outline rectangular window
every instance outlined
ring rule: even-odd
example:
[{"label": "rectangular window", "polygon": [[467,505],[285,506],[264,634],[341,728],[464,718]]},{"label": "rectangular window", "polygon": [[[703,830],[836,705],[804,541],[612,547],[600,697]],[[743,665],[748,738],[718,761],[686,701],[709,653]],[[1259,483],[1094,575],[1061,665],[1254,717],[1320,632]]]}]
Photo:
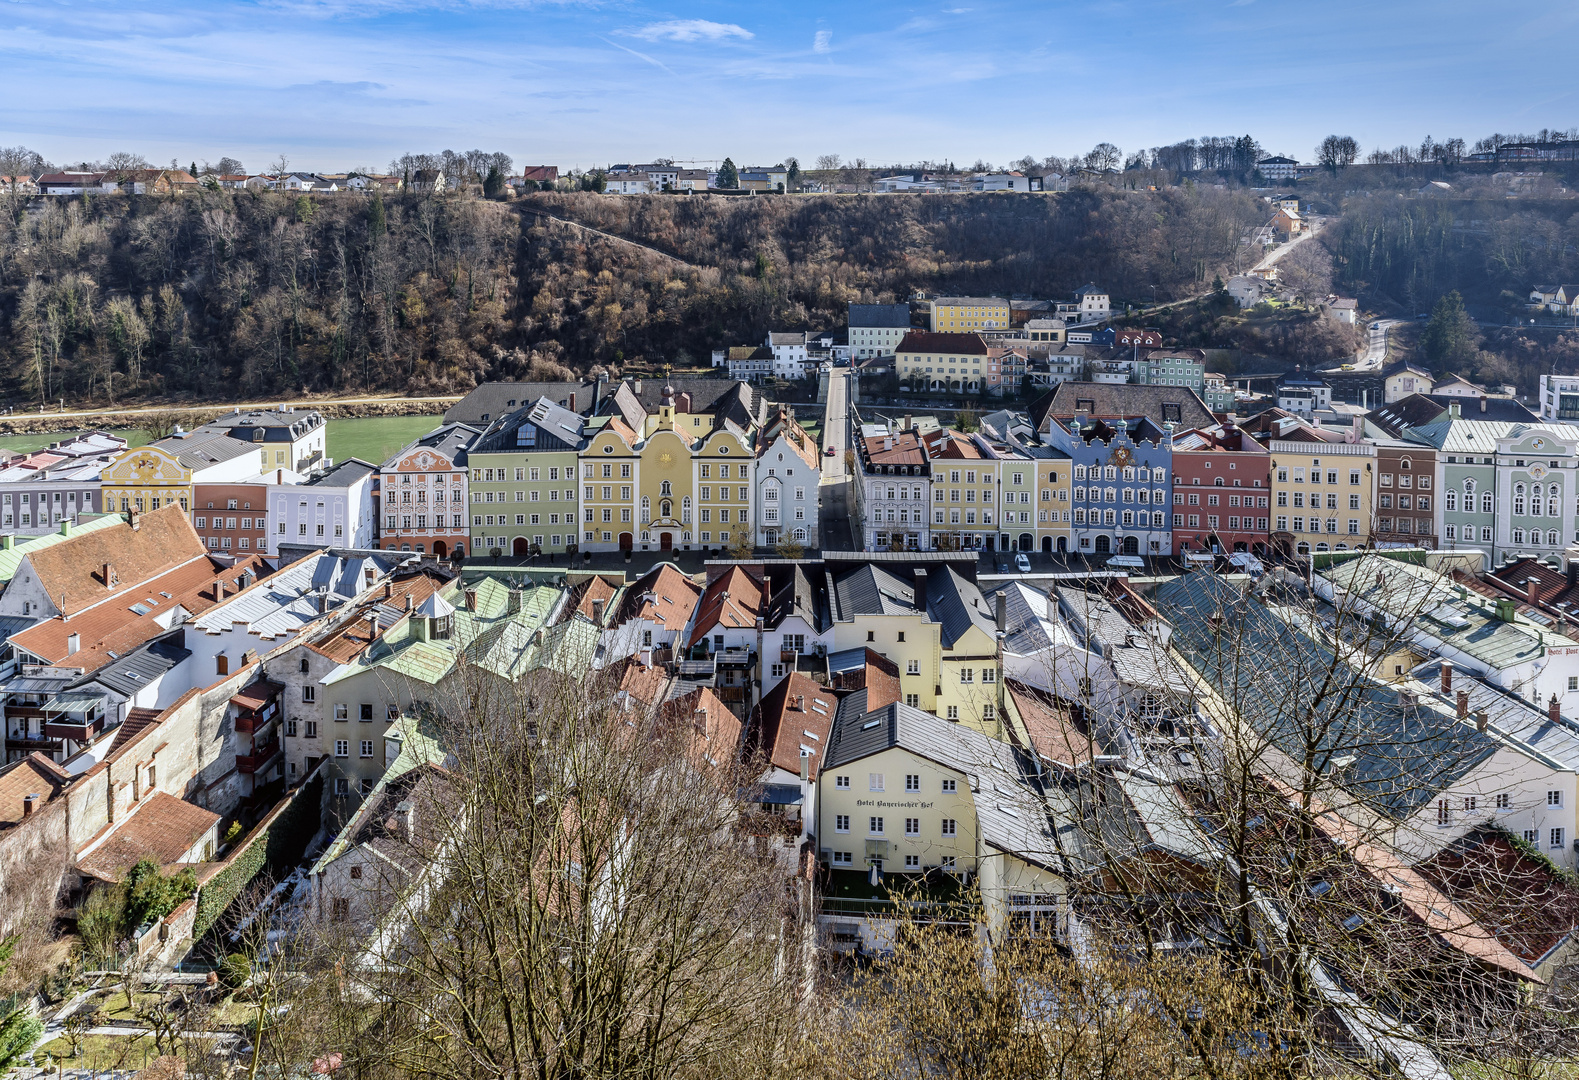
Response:
[{"label": "rectangular window", "polygon": [[920,827],[919,818],[913,818],[907,817],[905,820],[905,836],[919,836],[920,832]]},{"label": "rectangular window", "polygon": [[905,790],[908,792],[920,792],[920,777],[916,774],[907,774],[905,780]]},{"label": "rectangular window", "polygon": [[869,773],[869,791],[874,792],[883,792],[885,789],[885,776],[881,773]]},{"label": "rectangular window", "polygon": [[941,823],[941,834],[945,836],[953,836],[957,835],[957,823],[955,819],[950,819],[944,818]]},{"label": "rectangular window", "polygon": [[836,776],[835,785],[836,789],[849,789],[851,785],[849,776],[845,775]]},{"label": "rectangular window", "polygon": [[1511,809],[1511,795],[1507,793],[1502,793],[1495,796],[1495,808],[1500,811],[1505,811]]},{"label": "rectangular window", "polygon": [[845,833],[849,832],[850,826],[850,820],[849,815],[840,814],[835,817],[835,828],[836,832]]},{"label": "rectangular window", "polygon": [[316,687],[312,685],[304,685],[302,688],[302,701],[305,703],[311,703],[315,702],[316,692]]},{"label": "rectangular window", "polygon": [[1549,790],[1547,793],[1547,805],[1550,807],[1562,807],[1562,792],[1559,790]]},{"label": "rectangular window", "polygon": [[1553,850],[1558,850],[1564,847],[1564,828],[1552,828],[1549,832],[1549,848]]},{"label": "rectangular window", "polygon": [[345,758],[349,757],[349,740],[335,740],[334,745],[334,756],[338,758]]},{"label": "rectangular window", "polygon": [[373,750],[374,744],[372,740],[360,740],[360,757],[365,758],[369,758],[373,757]]},{"label": "rectangular window", "polygon": [[957,781],[954,779],[946,779],[941,782],[941,790],[945,793],[953,793],[957,791]]},{"label": "rectangular window", "polygon": [[874,835],[883,835],[884,831],[884,818],[881,816],[871,816],[869,819],[869,834]]}]

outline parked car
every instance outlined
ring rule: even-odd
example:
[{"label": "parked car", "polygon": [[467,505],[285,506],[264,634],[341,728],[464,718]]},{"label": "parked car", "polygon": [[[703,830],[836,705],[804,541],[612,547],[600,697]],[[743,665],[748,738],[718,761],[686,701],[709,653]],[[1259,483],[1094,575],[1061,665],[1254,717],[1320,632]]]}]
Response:
[{"label": "parked car", "polygon": [[1021,552],[1016,554],[1015,559],[1016,569],[1023,574],[1029,573],[1031,568],[1027,553]]},{"label": "parked car", "polygon": [[828,446],[825,451],[826,456],[836,456],[837,452],[836,448],[832,446]]}]

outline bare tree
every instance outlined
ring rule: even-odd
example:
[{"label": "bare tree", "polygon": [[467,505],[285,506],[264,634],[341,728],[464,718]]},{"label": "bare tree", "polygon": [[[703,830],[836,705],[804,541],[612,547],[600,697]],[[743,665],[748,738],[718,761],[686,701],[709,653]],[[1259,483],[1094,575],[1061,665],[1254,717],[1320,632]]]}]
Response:
[{"label": "bare tree", "polygon": [[1317,155],[1318,163],[1333,173],[1354,163],[1358,155],[1358,143],[1353,137],[1345,136],[1329,135],[1317,146]]}]

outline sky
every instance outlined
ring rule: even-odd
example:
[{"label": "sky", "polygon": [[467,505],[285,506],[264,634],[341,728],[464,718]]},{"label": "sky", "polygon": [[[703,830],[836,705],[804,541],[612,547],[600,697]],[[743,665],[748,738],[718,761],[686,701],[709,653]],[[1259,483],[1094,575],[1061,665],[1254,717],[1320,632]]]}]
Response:
[{"label": "sky", "polygon": [[1366,153],[1375,146],[1579,126],[1579,82],[1572,75],[1579,6],[1423,0],[982,0],[660,4],[611,0],[0,0],[0,145],[25,144],[59,165],[135,151],[158,163],[236,159],[257,172],[284,155],[292,168],[332,171],[382,167],[402,152],[481,149],[509,153],[516,163],[584,167],[655,159],[764,165],[834,153],[879,164],[948,160],[963,165],[1078,153],[1106,140],[1129,152],[1194,136],[1252,134],[1269,151],[1308,161],[1325,134],[1352,134]]}]

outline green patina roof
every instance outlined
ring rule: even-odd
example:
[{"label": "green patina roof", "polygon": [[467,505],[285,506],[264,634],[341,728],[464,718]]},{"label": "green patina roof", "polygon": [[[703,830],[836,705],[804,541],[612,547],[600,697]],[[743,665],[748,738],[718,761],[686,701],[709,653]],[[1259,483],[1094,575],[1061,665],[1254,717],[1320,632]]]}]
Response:
[{"label": "green patina roof", "polygon": [[112,527],[123,520],[118,514],[104,514],[73,526],[69,535],[63,535],[59,530],[39,536],[19,539],[13,547],[7,550],[0,550],[0,583],[8,583],[14,576],[23,558],[76,536]]}]

